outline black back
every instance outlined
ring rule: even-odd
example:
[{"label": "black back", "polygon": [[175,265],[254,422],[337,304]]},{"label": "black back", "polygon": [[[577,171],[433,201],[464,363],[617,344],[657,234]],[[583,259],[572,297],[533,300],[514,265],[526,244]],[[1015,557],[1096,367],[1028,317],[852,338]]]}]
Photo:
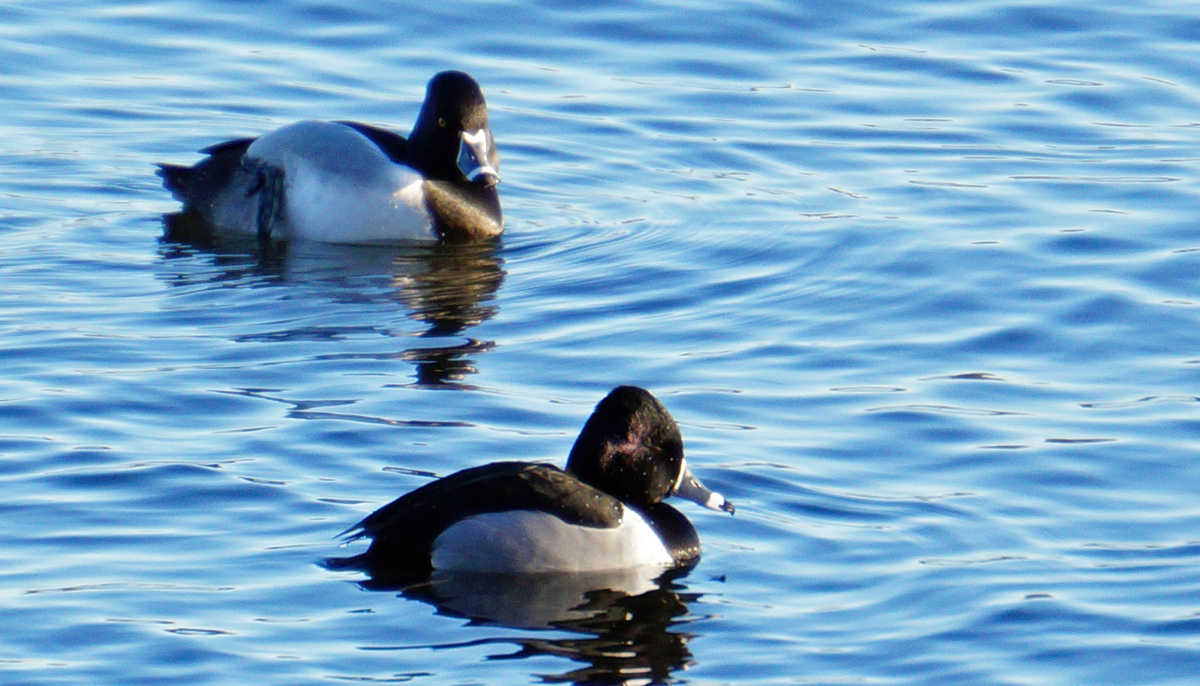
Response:
[{"label": "black back", "polygon": [[470,516],[509,510],[535,510],[547,512],[569,523],[600,528],[619,526],[623,511],[621,503],[611,496],[579,483],[577,479],[556,466],[526,462],[499,462],[463,470],[425,485],[399,498],[368,516],[352,528],[353,538],[372,537],[373,541],[367,552],[337,565],[420,572],[430,571],[430,553],[433,542],[446,528]]}]

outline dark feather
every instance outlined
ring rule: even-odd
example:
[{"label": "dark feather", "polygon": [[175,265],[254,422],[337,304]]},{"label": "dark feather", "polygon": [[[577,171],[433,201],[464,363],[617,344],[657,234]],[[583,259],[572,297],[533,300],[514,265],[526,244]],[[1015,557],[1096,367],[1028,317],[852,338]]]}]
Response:
[{"label": "dark feather", "polygon": [[623,505],[613,497],[578,481],[576,477],[552,465],[521,462],[500,462],[464,470],[425,485],[401,497],[368,516],[348,531],[352,538],[371,537],[373,541],[368,551],[351,562],[329,561],[333,567],[364,567],[428,571],[430,550],[436,537],[454,523],[471,516],[509,510],[535,510],[547,512],[571,524],[600,528],[610,528],[621,524]]},{"label": "dark feather", "polygon": [[249,146],[254,142],[255,138],[243,138],[220,143],[200,150],[209,156],[190,167],[160,163],[157,173],[164,181],[164,187],[171,192],[173,197],[184,204],[185,209],[194,209],[207,218],[211,212],[211,204],[225,188],[229,186],[234,175],[242,170],[242,157]]}]

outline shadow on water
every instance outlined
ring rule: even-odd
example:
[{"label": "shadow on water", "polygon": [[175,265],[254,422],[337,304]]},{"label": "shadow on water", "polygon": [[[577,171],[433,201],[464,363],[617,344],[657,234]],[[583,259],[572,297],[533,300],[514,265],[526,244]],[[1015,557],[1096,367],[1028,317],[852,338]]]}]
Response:
[{"label": "shadow on water", "polygon": [[372,580],[359,583],[365,590],[399,591],[402,597],[434,605],[440,615],[463,618],[473,627],[497,626],[525,631],[566,632],[569,636],[492,637],[439,645],[372,646],[365,649],[379,651],[425,649],[446,650],[484,646],[516,646],[516,651],[488,655],[487,660],[516,660],[540,657],[565,658],[583,666],[561,674],[536,674],[546,683],[605,684],[655,684],[671,682],[673,673],[693,663],[688,644],[694,635],[675,630],[698,595],[686,593],[680,582],[690,569],[680,568],[665,573],[636,569],[597,573],[498,574],[436,572],[427,580],[399,588]]},{"label": "shadow on water", "polygon": [[[426,327],[419,334],[403,336],[422,339],[423,343],[384,356],[411,362],[417,371],[415,387],[451,387],[476,371],[471,357],[496,347],[494,341],[483,341],[466,336],[466,332],[493,317],[498,309],[494,301],[506,275],[498,241],[455,244],[425,242],[377,246],[340,245],[300,241],[261,244],[253,238],[216,234],[208,224],[191,213],[165,214],[161,253],[166,260],[193,258],[198,254],[210,256],[214,268],[201,271],[178,270],[164,277],[175,286],[255,284],[338,286],[374,279],[382,288],[340,288],[334,298],[354,302],[389,301],[401,304],[410,319]],[[343,335],[343,330],[306,328],[266,334],[284,340]],[[445,345],[430,344],[430,340],[456,338]],[[367,355],[379,359],[379,353]]]}]

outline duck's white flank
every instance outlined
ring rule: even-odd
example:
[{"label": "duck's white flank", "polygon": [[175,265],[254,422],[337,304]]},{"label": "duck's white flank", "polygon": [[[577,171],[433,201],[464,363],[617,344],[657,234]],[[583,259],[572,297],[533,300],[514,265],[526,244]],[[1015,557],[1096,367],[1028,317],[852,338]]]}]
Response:
[{"label": "duck's white flank", "polygon": [[609,530],[572,525],[548,513],[523,510],[478,515],[467,518],[446,529],[434,542],[431,553],[432,565],[437,570],[480,572],[582,572],[671,565],[673,558],[648,523],[635,511],[625,508],[622,524]]},{"label": "duck's white flank", "polygon": [[332,122],[302,121],[261,136],[247,150],[246,159],[268,164],[284,171],[284,204],[280,228],[289,237],[331,242],[366,243],[394,240],[434,238],[432,218],[423,203],[422,178],[415,170],[394,163],[372,142],[353,128]]}]

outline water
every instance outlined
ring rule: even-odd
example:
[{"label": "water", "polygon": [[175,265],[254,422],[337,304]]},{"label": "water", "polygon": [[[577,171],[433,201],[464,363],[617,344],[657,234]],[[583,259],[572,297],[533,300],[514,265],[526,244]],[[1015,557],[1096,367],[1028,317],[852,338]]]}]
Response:
[{"label": "water", "polygon": [[[901,2],[897,3],[467,3],[463,4],[150,2],[8,3],[0,15],[0,348],[0,475],[7,493],[0,508],[0,671],[10,684],[538,683],[542,682],[1104,684],[1193,684],[1200,664],[1200,462],[1199,118],[1200,9],[1186,3]],[[562,460],[593,403],[620,382],[650,387],[681,422],[694,471],[739,505],[734,518],[684,505],[706,544],[702,562],[683,578],[563,606],[580,588],[473,589],[457,602],[361,587],[357,574],[322,569],[347,525],[434,475],[501,458]],[[152,162],[194,162],[196,148],[310,116],[410,126],[429,75],[444,67],[468,70],[484,85],[503,162],[506,237],[496,248],[397,250],[291,245],[284,256],[164,240],[162,217],[177,207],[152,174]]]}]

